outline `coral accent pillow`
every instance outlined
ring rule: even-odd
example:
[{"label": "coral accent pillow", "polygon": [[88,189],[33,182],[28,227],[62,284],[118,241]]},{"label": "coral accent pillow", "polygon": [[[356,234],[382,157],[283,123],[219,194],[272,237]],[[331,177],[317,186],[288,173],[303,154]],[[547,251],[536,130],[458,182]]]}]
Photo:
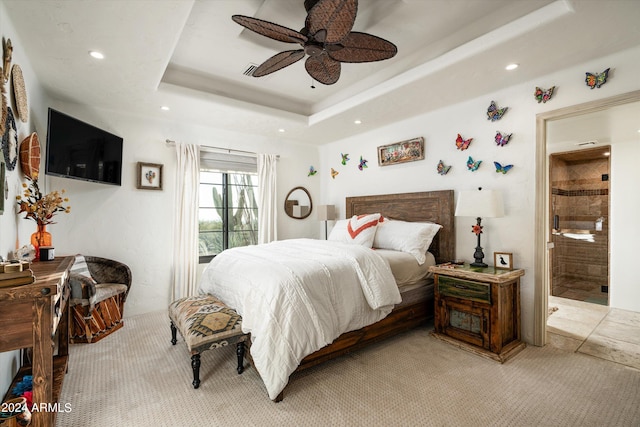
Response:
[{"label": "coral accent pillow", "polygon": [[431,244],[433,239],[442,226],[434,223],[420,222],[409,222],[385,219],[379,226],[374,237],[373,247],[381,249],[390,249],[405,252],[413,255],[421,266],[426,260],[426,253]]},{"label": "coral accent pillow", "polygon": [[367,247],[372,247],[376,231],[377,226],[381,217],[381,214],[370,214],[366,215],[354,216],[347,220],[341,220],[337,221],[327,240],[338,241],[361,245]]}]

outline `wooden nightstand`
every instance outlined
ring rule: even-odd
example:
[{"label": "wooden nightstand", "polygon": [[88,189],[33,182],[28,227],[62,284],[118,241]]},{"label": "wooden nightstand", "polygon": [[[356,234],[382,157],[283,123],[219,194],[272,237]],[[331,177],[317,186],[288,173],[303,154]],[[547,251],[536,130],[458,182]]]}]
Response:
[{"label": "wooden nightstand", "polygon": [[440,265],[430,267],[429,271],[435,274],[435,303],[434,336],[480,355],[502,362],[516,354],[526,346],[521,340],[520,321],[520,277],[524,275],[524,269],[503,270],[492,267],[482,268],[471,267],[465,264],[460,266]]}]

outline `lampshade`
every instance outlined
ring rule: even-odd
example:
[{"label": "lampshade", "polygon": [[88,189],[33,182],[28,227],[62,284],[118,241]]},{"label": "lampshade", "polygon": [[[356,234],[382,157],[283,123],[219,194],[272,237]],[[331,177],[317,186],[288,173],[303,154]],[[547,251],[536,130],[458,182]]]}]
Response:
[{"label": "lampshade", "polygon": [[455,216],[462,216],[486,218],[491,217],[502,217],[504,214],[504,206],[501,192],[497,190],[485,190],[479,189],[468,191],[460,191],[458,196],[456,208],[455,212]]},{"label": "lampshade", "polygon": [[321,221],[335,220],[335,206],[333,205],[319,205],[317,211],[317,219]]}]

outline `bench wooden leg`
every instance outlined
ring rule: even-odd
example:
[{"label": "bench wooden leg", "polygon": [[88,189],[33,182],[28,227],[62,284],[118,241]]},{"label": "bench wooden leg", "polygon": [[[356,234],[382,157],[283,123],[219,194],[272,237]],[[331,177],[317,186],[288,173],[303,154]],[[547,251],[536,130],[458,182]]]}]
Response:
[{"label": "bench wooden leg", "polygon": [[194,354],[191,358],[192,362],[191,362],[193,373],[193,378],[194,378],[192,383],[194,388],[195,389],[199,388],[200,382],[199,374],[201,361],[200,363],[200,354]]},{"label": "bench wooden leg", "polygon": [[244,361],[245,346],[244,342],[238,342],[236,352],[237,350],[237,370],[238,374],[242,374],[244,369],[243,363]]},{"label": "bench wooden leg", "polygon": [[170,324],[170,325],[172,337],[171,341],[172,345],[176,345],[177,341],[177,329],[174,324],[172,320]]}]

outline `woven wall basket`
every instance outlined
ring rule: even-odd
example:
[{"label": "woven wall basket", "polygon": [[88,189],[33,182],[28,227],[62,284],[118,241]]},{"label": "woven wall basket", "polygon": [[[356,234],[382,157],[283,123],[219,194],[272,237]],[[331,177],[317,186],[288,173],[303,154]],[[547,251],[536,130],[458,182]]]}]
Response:
[{"label": "woven wall basket", "polygon": [[24,174],[33,180],[37,180],[39,172],[40,158],[40,143],[36,132],[34,132],[21,142],[19,156],[22,169]]},{"label": "woven wall basket", "polygon": [[29,114],[26,89],[21,68],[18,64],[14,64],[12,68],[13,92],[15,100],[16,108],[19,119],[23,122],[27,122]]}]

